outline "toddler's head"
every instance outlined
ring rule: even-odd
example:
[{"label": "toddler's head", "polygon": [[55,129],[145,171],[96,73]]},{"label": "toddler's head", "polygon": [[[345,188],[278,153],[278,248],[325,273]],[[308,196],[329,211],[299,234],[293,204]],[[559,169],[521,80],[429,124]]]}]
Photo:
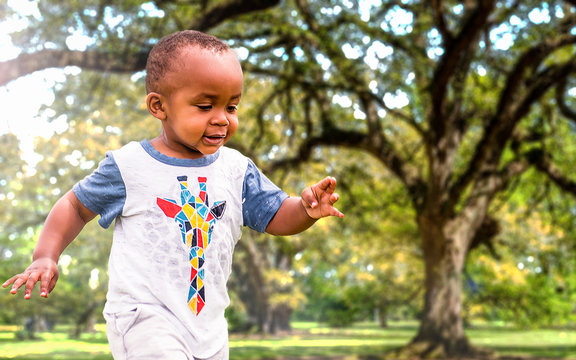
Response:
[{"label": "toddler's head", "polygon": [[196,31],[186,30],[162,38],[150,53],[146,69],[147,106],[151,114],[162,122],[162,134],[152,142],[157,149],[166,155],[187,158],[197,158],[214,153],[231,138],[238,126],[237,109],[242,93],[243,74],[236,53],[224,42],[213,36]]},{"label": "toddler's head", "polygon": [[167,72],[174,71],[178,65],[182,51],[191,47],[196,47],[199,49],[208,50],[217,53],[231,51],[229,45],[216,37],[202,32],[191,30],[186,30],[177,32],[162,38],[152,49],[148,57],[146,67],[146,93],[154,92],[159,92],[159,84]]}]

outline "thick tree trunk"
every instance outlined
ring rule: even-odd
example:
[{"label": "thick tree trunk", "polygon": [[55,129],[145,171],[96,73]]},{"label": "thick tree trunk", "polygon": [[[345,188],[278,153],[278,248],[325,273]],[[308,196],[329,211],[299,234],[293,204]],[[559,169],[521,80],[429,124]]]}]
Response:
[{"label": "thick tree trunk", "polygon": [[422,238],[425,262],[425,284],[424,307],[418,332],[412,342],[398,352],[398,356],[403,357],[444,358],[459,358],[465,356],[477,355],[479,351],[471,345],[464,331],[462,313],[462,280],[463,268],[470,236],[470,227],[456,221],[432,221],[428,218],[420,217],[419,221],[420,233]]},{"label": "thick tree trunk", "polygon": [[413,341],[415,343],[430,344],[424,347],[423,355],[444,355],[449,356],[465,354],[470,351],[470,345],[463,329],[461,310],[462,273],[463,265],[463,259],[465,251],[460,245],[461,241],[446,239],[442,245],[439,244],[439,251],[430,251],[425,254],[425,269],[426,273],[424,307],[419,330]]},{"label": "thick tree trunk", "polygon": [[269,300],[269,293],[267,285],[264,279],[263,270],[269,266],[258,250],[254,239],[247,237],[237,244],[238,248],[236,258],[233,264],[233,282],[228,285],[235,290],[245,305],[250,324],[256,325],[259,333],[268,333],[272,327],[272,309]]},{"label": "thick tree trunk", "polygon": [[95,310],[97,309],[98,303],[92,301],[85,310],[85,311],[80,314],[76,320],[75,325],[71,337],[75,339],[79,338],[83,332],[87,331],[92,332],[94,331],[95,316]]},{"label": "thick tree trunk", "polygon": [[381,328],[388,328],[388,314],[387,310],[388,306],[383,303],[384,304],[381,304],[377,313],[377,319]]},{"label": "thick tree trunk", "polygon": [[387,300],[386,296],[382,296],[379,300],[376,301],[373,316],[373,321],[378,322],[381,328],[388,328],[389,324],[388,323],[388,311],[390,303]]},{"label": "thick tree trunk", "polygon": [[285,254],[277,254],[273,265],[265,255],[268,251],[267,247],[259,248],[256,237],[261,235],[251,235],[255,238],[246,237],[239,244],[234,265],[233,283],[228,285],[235,290],[244,303],[248,314],[249,322],[257,326],[257,331],[261,333],[274,334],[278,332],[291,332],[290,317],[294,310],[286,303],[275,303],[271,298],[274,293],[281,291],[290,292],[290,288],[281,289],[270,279],[266,277],[266,272],[271,270],[272,266],[286,272],[291,266],[290,256]]},{"label": "thick tree trunk", "polygon": [[288,333],[292,330],[290,322],[291,315],[294,310],[288,306],[284,304],[280,304],[275,306],[273,310],[273,314],[272,327],[270,333],[274,334],[279,333]]}]

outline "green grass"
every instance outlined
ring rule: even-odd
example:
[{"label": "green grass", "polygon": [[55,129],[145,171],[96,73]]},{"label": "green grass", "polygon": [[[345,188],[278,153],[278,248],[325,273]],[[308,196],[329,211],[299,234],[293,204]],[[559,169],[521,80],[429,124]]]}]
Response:
[{"label": "green grass", "polygon": [[38,340],[33,340],[21,341],[15,340],[14,331],[17,329],[4,328],[0,327],[0,359],[12,359],[25,360],[23,359],[46,360],[64,359],[71,360],[112,360],[105,333],[105,326],[99,325],[95,334],[83,334],[80,339],[70,339],[68,335],[70,328],[56,328],[54,332],[41,333]]},{"label": "green grass", "polygon": [[524,330],[484,326],[472,330],[468,330],[467,333],[473,343],[478,346],[488,348],[494,350],[500,354],[513,355],[524,355],[536,357],[552,357],[559,358],[576,359],[576,329],[544,329]]},{"label": "green grass", "polygon": [[[230,346],[230,360],[279,359],[283,357],[314,356],[361,355],[377,355],[407,343],[417,331],[417,323],[394,323],[387,329],[381,329],[371,323],[358,324],[351,328],[335,329],[312,323],[293,323],[294,331],[291,335],[279,336],[231,335]],[[78,340],[68,339],[69,328],[57,327],[55,332],[40,334],[41,339],[32,341],[16,341],[14,337],[15,327],[0,327],[0,359],[37,360],[59,359],[72,360],[112,360],[103,327],[99,325],[95,334],[85,334]],[[501,355],[516,355],[551,358],[576,359],[576,330],[520,330],[499,326],[481,326],[468,329],[467,333],[473,344],[497,351]]]}]

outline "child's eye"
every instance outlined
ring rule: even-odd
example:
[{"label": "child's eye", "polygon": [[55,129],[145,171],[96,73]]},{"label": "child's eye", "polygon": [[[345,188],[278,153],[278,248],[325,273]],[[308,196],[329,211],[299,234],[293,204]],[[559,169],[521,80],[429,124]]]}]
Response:
[{"label": "child's eye", "polygon": [[238,107],[237,105],[231,105],[233,106],[228,106],[228,111],[231,112],[236,112]]},{"label": "child's eye", "polygon": [[212,106],[210,105],[195,105],[201,110],[206,111],[212,109]]}]

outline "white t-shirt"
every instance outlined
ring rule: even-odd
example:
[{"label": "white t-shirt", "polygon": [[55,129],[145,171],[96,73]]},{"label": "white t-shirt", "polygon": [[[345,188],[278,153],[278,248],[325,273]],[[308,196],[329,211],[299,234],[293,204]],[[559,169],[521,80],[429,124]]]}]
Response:
[{"label": "white t-shirt", "polygon": [[109,262],[109,287],[104,312],[111,314],[132,310],[140,304],[157,306],[172,313],[189,333],[189,341],[196,357],[208,357],[220,350],[227,339],[227,325],[224,315],[225,308],[229,305],[226,283],[231,272],[233,250],[241,235],[241,226],[248,226],[263,233],[287,195],[265,177],[248,158],[234,150],[224,147],[214,154],[196,160],[171,158],[160,153],[145,141],[130,143],[120,149],[108,152],[96,171],[75,185],[74,191],[79,200],[91,210],[100,215],[99,223],[106,229],[115,219],[114,236]]}]

